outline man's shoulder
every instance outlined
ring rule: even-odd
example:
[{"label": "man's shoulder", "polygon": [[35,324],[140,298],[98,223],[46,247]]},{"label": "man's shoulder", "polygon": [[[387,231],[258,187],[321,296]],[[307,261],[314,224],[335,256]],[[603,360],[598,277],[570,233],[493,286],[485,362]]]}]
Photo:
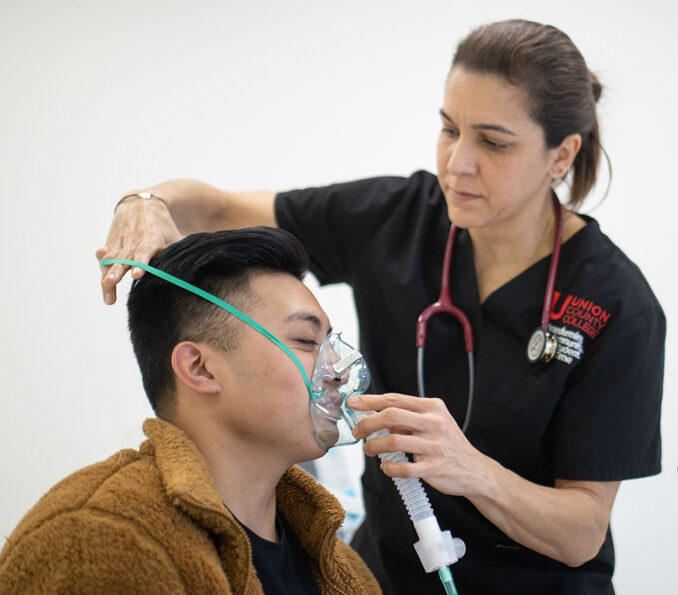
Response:
[{"label": "man's shoulder", "polygon": [[129,513],[133,509],[140,510],[153,503],[157,506],[158,499],[162,497],[162,485],[154,461],[136,450],[124,449],[104,460],[93,464],[76,471],[53,486],[33,507],[24,517],[9,538],[10,543],[48,523],[64,516],[72,517],[96,510],[96,512],[114,514]]},{"label": "man's shoulder", "polygon": [[171,505],[162,491],[162,483],[153,457],[131,449],[121,451],[105,460],[77,471],[56,484],[25,516],[8,539],[0,554],[0,592],[128,592],[173,593],[185,592],[181,573],[174,558],[159,538],[176,524]]}]

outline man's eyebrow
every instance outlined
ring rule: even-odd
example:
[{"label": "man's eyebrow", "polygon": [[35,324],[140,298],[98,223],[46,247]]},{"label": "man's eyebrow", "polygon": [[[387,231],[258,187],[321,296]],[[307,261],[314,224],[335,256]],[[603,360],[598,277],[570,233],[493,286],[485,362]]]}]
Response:
[{"label": "man's eyebrow", "polygon": [[[288,316],[285,320],[285,322],[289,322],[300,321],[309,322],[319,330],[322,330],[323,325],[321,319],[315,314],[311,312],[304,311],[300,311],[292,314]],[[330,327],[327,333],[331,332],[332,328]]]},{"label": "man's eyebrow", "polygon": [[[470,127],[476,130],[491,130],[499,132],[505,134],[513,136],[517,136],[516,133],[505,127],[498,124],[481,123],[479,124],[475,124]],[[439,113],[445,120],[451,123],[454,123],[452,119],[440,108]]]}]

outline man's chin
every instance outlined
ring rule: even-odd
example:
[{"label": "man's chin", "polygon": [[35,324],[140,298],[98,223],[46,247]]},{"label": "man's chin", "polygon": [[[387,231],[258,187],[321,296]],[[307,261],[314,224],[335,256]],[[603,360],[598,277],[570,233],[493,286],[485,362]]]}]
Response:
[{"label": "man's chin", "polygon": [[339,437],[339,431],[334,427],[330,429],[316,431],[316,441],[320,447],[322,444],[325,451],[335,445]]}]

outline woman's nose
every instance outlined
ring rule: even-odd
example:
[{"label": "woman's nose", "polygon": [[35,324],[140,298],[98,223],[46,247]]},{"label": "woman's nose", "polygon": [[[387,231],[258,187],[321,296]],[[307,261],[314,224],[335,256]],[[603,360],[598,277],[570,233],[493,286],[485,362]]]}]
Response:
[{"label": "woman's nose", "polygon": [[477,173],[477,161],[475,151],[473,145],[462,137],[459,137],[456,141],[448,146],[448,154],[446,157],[446,166],[448,173],[456,175],[473,175]]}]

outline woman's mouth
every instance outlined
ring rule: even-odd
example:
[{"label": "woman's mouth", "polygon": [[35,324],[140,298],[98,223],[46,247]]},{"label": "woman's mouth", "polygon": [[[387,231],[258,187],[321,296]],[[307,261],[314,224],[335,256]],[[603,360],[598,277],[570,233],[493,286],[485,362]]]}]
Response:
[{"label": "woman's mouth", "polygon": [[481,196],[464,190],[460,190],[450,187],[449,189],[449,193],[454,200],[465,202],[463,201],[467,201],[476,200]]}]

